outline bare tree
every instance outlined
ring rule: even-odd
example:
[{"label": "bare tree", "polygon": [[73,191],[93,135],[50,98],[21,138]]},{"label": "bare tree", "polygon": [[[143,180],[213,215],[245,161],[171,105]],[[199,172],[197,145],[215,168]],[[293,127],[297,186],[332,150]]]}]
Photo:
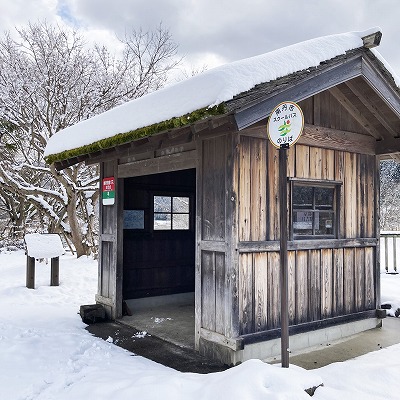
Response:
[{"label": "bare tree", "polygon": [[173,42],[169,33],[160,25],[155,32],[131,31],[122,41],[124,48],[122,56],[118,57],[103,46],[89,48],[77,31],[70,31],[42,22],[37,22],[17,31],[20,39],[15,41],[8,32],[0,41],[0,151],[2,158],[0,165],[0,196],[5,209],[9,210],[10,221],[15,227],[13,235],[23,234],[29,222],[33,222],[38,230],[62,233],[76,250],[78,256],[96,251],[96,222],[95,205],[98,200],[98,172],[96,167],[86,167],[80,164],[59,172],[44,163],[43,154],[48,139],[58,131],[71,125],[114,107],[123,102],[143,95],[162,86],[165,82],[169,71],[175,67],[177,47]]}]

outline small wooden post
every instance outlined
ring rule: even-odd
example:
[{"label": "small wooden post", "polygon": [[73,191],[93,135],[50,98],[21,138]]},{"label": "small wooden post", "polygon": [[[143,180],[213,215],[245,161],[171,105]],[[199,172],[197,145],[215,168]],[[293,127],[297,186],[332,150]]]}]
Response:
[{"label": "small wooden post", "polygon": [[35,258],[28,256],[27,255],[27,260],[26,279],[26,287],[30,289],[34,289],[35,285]]},{"label": "small wooden post", "polygon": [[51,274],[50,285],[53,286],[59,286],[59,257],[54,257],[52,258],[51,259]]},{"label": "small wooden post", "polygon": [[39,259],[42,258],[51,258],[50,286],[59,286],[59,256],[65,253],[59,234],[42,234],[34,233],[32,234],[26,234],[25,237],[27,260],[27,271],[26,284],[28,288],[34,288],[35,272],[35,258]]}]

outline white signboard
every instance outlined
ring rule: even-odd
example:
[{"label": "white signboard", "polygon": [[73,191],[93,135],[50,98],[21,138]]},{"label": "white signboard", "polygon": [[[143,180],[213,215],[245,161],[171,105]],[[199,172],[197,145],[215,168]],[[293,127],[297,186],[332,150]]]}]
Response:
[{"label": "white signboard", "polygon": [[267,130],[270,141],[275,147],[279,148],[283,145],[287,145],[290,147],[296,143],[302,133],[304,125],[304,117],[301,108],[294,102],[287,101],[279,104],[271,113],[267,126]]}]

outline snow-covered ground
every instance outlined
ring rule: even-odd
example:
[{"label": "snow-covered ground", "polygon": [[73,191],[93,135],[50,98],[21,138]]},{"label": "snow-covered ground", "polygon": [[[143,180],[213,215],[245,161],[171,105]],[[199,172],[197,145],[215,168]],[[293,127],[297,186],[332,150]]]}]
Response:
[{"label": "snow-covered ground", "polygon": [[[77,313],[80,305],[93,303],[97,285],[97,266],[95,261],[83,258],[77,259],[70,255],[62,256],[60,262],[60,287],[49,287],[50,266],[43,263],[36,266],[36,290],[25,288],[25,254],[20,251],[8,252],[3,249],[0,256],[0,400],[6,400],[111,399],[115,400],[136,399],[195,400],[228,399],[309,399],[303,389],[324,383],[324,387],[317,389],[314,399],[366,400],[371,399],[400,399],[398,380],[400,369],[400,345],[380,350],[354,360],[330,365],[313,371],[307,371],[295,366],[285,369],[253,360],[223,372],[205,375],[178,372],[138,356],[134,356],[113,344],[94,337],[89,334]],[[382,299],[400,305],[400,275],[383,275],[382,280]]]}]

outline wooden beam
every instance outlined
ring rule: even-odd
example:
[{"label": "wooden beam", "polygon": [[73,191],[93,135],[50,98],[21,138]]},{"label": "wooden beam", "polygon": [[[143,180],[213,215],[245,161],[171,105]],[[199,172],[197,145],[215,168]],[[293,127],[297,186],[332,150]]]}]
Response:
[{"label": "wooden beam", "polygon": [[174,146],[183,145],[192,141],[193,139],[193,135],[189,129],[184,129],[179,136],[176,132],[172,135],[172,131],[166,132],[137,140],[131,142],[116,146],[107,152],[102,152],[101,154],[86,161],[88,165],[114,159],[119,159],[144,153],[151,151],[155,151]]},{"label": "wooden beam", "polygon": [[348,59],[327,69],[318,69],[314,72],[309,74],[306,78],[300,79],[296,83],[295,79],[293,84],[288,86],[284,85],[281,90],[272,92],[265,97],[256,101],[248,106],[236,111],[235,116],[236,123],[239,130],[244,129],[267,117],[278,103],[289,100],[297,102],[305,99],[346,81],[361,75],[361,61],[362,57],[359,54],[353,58]]},{"label": "wooden beam", "polygon": [[306,124],[305,125],[304,130],[298,142],[300,144],[315,146],[336,150],[354,152],[354,153],[369,154],[373,155],[377,153],[375,148],[377,141],[373,137],[352,132],[348,132]]},{"label": "wooden beam", "polygon": [[217,333],[206,329],[201,327],[200,332],[200,336],[205,339],[207,340],[229,348],[235,351],[242,350],[243,348],[243,340],[240,338],[228,338],[223,335]]},{"label": "wooden beam", "polygon": [[191,125],[191,129],[194,135],[200,132],[201,131],[205,130],[209,128],[209,124],[208,120],[205,120],[197,122],[195,124]]},{"label": "wooden beam", "polygon": [[362,92],[357,85],[356,85],[351,81],[349,81],[344,83],[371,113],[385,128],[392,136],[399,136],[400,132],[397,132],[388,122],[386,118],[382,116],[375,104],[368,100],[367,95]]},{"label": "wooden beam", "polygon": [[373,48],[379,46],[382,37],[382,33],[379,31],[376,32],[363,37],[362,36],[363,43],[363,47],[368,48]]},{"label": "wooden beam", "polygon": [[[305,145],[343,151],[347,151],[357,153],[375,155],[376,153],[375,147],[376,147],[377,140],[369,135],[337,130],[309,124],[305,124],[303,133],[297,143]],[[260,126],[253,126],[240,132],[240,136],[248,136],[267,139],[266,128],[264,124]]]},{"label": "wooden beam", "polygon": [[110,307],[114,307],[115,306],[115,302],[114,298],[110,298],[96,294],[95,297],[96,304],[97,303],[106,305]]},{"label": "wooden beam", "polygon": [[382,140],[377,142],[376,149],[376,154],[379,155],[383,155],[387,154],[389,155],[395,153],[399,153],[400,151],[400,138],[398,137],[396,138],[386,138]]},{"label": "wooden beam", "polygon": [[[357,238],[355,239],[331,239],[309,240],[296,240],[288,242],[288,250],[291,251],[309,250],[318,249],[328,249],[332,248],[337,249],[341,248],[376,247],[377,245],[377,238]],[[279,241],[261,241],[257,242],[239,242],[238,247],[239,253],[268,252],[275,252],[279,251]]]},{"label": "wooden beam", "polygon": [[370,122],[347,98],[340,90],[338,87],[333,87],[328,90],[332,95],[349,113],[369,134],[377,139],[382,139],[382,135]]},{"label": "wooden beam", "polygon": [[[317,321],[307,322],[290,326],[289,331],[290,335],[300,334],[303,333],[333,326],[337,326],[341,324],[348,323],[360,320],[377,317],[376,309],[344,315],[322,319]],[[244,343],[244,346],[269,340],[279,338],[281,333],[279,328],[266,331],[257,332],[240,336]]]},{"label": "wooden beam", "polygon": [[394,88],[383,75],[376,67],[372,60],[367,59],[363,57],[362,64],[362,75],[363,77],[381,98],[392,110],[400,119],[400,97],[398,93]]},{"label": "wooden beam", "polygon": [[391,159],[392,159],[397,162],[400,163],[400,153],[396,153],[398,154],[390,154]]},{"label": "wooden beam", "polygon": [[120,164],[118,167],[118,177],[123,178],[147,175],[186,169],[195,168],[197,164],[197,150],[193,150],[188,152],[173,154],[155,158],[132,162],[125,164]]},{"label": "wooden beam", "polygon": [[228,251],[227,250],[227,247],[226,242],[218,241],[205,240],[201,240],[200,242],[199,240],[199,246],[201,251],[224,252]]},{"label": "wooden beam", "polygon": [[52,257],[51,260],[51,270],[50,285],[53,286],[59,286],[59,257]]}]

